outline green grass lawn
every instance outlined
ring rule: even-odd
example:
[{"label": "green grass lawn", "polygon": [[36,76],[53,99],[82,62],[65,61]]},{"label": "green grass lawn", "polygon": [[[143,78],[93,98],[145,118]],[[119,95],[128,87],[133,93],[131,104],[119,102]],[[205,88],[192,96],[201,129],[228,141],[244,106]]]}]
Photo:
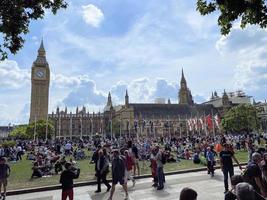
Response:
[{"label": "green grass lawn", "polygon": [[[38,178],[30,180],[31,175],[32,171],[31,172],[32,162],[28,160],[26,160],[24,156],[22,161],[15,163],[9,163],[11,167],[11,174],[9,180],[8,190],[37,187],[53,185],[59,183],[59,175],[53,175],[52,177],[48,177]],[[78,164],[81,170],[80,178],[75,180],[76,182],[85,181],[89,181],[94,179],[94,164],[90,164],[90,160],[88,159],[86,160],[78,161]],[[197,168],[204,166],[201,164],[195,164],[190,160],[182,160],[178,163],[167,163],[164,167],[164,172],[179,170]],[[140,174],[150,174],[149,162],[144,162],[140,161]],[[241,151],[235,154],[239,162],[247,162],[247,152]]]}]

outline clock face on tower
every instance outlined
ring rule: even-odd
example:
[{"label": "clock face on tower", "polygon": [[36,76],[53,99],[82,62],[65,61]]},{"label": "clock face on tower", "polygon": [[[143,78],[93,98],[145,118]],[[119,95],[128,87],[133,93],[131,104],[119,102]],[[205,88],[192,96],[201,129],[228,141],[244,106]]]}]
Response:
[{"label": "clock face on tower", "polygon": [[41,79],[45,78],[45,73],[46,75],[45,70],[46,69],[36,69],[34,74],[35,76],[35,78]]}]

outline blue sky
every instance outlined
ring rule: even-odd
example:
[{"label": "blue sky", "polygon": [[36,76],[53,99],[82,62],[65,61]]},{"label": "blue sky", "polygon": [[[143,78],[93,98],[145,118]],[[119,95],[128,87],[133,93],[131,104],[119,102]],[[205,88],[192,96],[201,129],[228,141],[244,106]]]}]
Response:
[{"label": "blue sky", "polygon": [[123,102],[126,88],[130,97],[130,102],[153,102],[156,97],[170,98],[172,102],[177,102],[177,96],[181,74],[181,69],[183,68],[190,89],[197,102],[202,102],[209,98],[212,91],[216,90],[220,94],[223,90],[232,91],[241,89],[258,100],[264,100],[266,96],[267,74],[267,63],[266,50],[267,36],[266,31],[253,26],[241,30],[236,22],[232,31],[227,37],[221,36],[217,23],[216,14],[203,17],[196,10],[195,0],[148,0],[144,1],[126,0],[69,0],[69,6],[66,10],[62,10],[55,16],[48,12],[43,20],[32,22],[30,26],[30,33],[25,36],[26,41],[24,47],[15,55],[10,55],[8,60],[0,63],[0,125],[11,123],[24,123],[28,121],[30,100],[30,72],[32,63],[36,58],[38,48],[43,37],[52,76],[51,81],[49,107],[51,113],[58,105],[62,108],[68,106],[70,110],[75,110],[76,106],[82,107],[84,105],[91,111],[98,111],[103,109],[109,90],[112,95],[114,104],[119,104]]}]

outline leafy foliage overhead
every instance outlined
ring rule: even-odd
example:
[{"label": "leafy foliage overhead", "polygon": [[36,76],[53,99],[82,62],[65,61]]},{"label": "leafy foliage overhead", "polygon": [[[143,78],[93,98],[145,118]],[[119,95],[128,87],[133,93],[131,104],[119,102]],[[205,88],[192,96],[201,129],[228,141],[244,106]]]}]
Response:
[{"label": "leafy foliage overhead", "polygon": [[266,28],[267,24],[267,8],[266,1],[262,0],[206,0],[197,0],[197,9],[202,15],[206,15],[211,13],[215,11],[219,11],[218,24],[221,28],[221,33],[226,36],[231,30],[234,21],[241,19],[241,28],[245,28],[249,24],[254,25],[258,25],[262,28]]},{"label": "leafy foliage overhead", "polygon": [[7,50],[14,54],[23,46],[24,40],[22,36],[29,32],[29,25],[31,20],[37,20],[43,18],[46,10],[51,10],[53,14],[56,14],[59,9],[67,7],[67,3],[63,0],[0,0],[0,32],[3,39],[0,44],[0,60],[3,60],[7,58]]}]

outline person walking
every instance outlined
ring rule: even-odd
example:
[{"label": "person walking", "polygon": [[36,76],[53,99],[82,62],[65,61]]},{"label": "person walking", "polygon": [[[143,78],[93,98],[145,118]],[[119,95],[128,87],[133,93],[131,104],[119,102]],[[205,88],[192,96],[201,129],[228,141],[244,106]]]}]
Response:
[{"label": "person walking", "polygon": [[231,178],[234,174],[234,170],[232,158],[237,163],[241,171],[242,169],[242,168],[239,163],[235,156],[234,157],[234,153],[231,149],[229,145],[229,144],[224,143],[226,144],[223,144],[223,149],[220,153],[219,155],[220,157],[220,161],[221,169],[223,173],[224,178],[224,182],[225,192],[223,193],[227,193],[229,189],[228,182],[228,173],[230,177]]},{"label": "person walking", "polygon": [[97,167],[96,173],[97,179],[97,190],[94,192],[97,193],[101,192],[101,180],[106,185],[108,193],[111,187],[107,180],[106,181],[106,177],[109,171],[109,162],[107,158],[104,155],[102,150],[99,150],[98,153]]},{"label": "person walking", "polygon": [[212,178],[213,176],[214,178],[214,171],[215,159],[215,155],[213,151],[212,152],[211,147],[207,147],[206,157],[207,163],[208,174],[210,174]]},{"label": "person walking", "polygon": [[[0,199],[2,195],[2,199],[5,200],[6,196],[6,190],[8,182],[8,180],[7,180],[10,174],[10,170],[11,171],[9,166],[6,162],[6,158],[5,157],[1,157],[0,160],[0,196],[1,194]],[[3,193],[1,193],[2,189],[2,185],[3,187]]]},{"label": "person walking", "polygon": [[62,185],[62,195],[61,200],[67,200],[68,197],[70,199],[68,200],[72,200],[74,199],[73,186],[73,179],[77,179],[79,177],[80,173],[80,169],[74,169],[71,163],[69,162],[68,161],[65,165],[65,169],[62,173],[60,177],[60,182]]},{"label": "person walking", "polygon": [[164,187],[164,177],[163,164],[162,160],[163,162],[163,153],[159,146],[157,144],[156,149],[157,154],[156,154],[155,158],[157,165],[157,171],[158,185],[157,190],[162,190]]},{"label": "person walking", "polygon": [[127,183],[128,180],[131,180],[133,183],[133,187],[135,186],[135,182],[136,182],[133,176],[131,176],[131,173],[133,168],[134,162],[132,157],[129,153],[128,150],[126,150],[124,151],[125,161],[126,168],[125,173],[125,182]]},{"label": "person walking", "polygon": [[109,199],[107,200],[112,200],[115,191],[115,187],[119,182],[122,186],[125,192],[125,200],[128,200],[129,197],[128,196],[127,184],[125,181],[125,168],[126,168],[124,159],[119,155],[119,151],[118,150],[114,150],[113,152],[112,169],[112,186]]}]

